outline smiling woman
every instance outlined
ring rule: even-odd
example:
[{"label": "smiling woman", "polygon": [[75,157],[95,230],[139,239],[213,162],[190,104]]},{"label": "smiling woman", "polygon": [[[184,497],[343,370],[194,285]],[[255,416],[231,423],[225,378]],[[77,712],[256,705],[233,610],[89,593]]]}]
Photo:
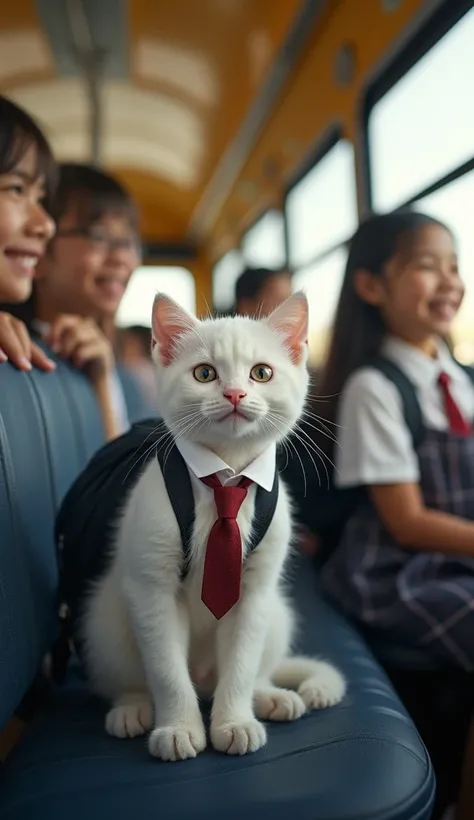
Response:
[{"label": "smiling woman", "polygon": [[[55,164],[47,141],[32,119],[23,111],[4,97],[0,97],[0,298],[7,306],[27,300],[31,293],[36,266],[54,232],[54,222],[48,214],[44,202],[53,189],[55,180]],[[0,364],[9,360],[24,370],[30,370],[33,363],[47,370],[53,369],[54,365],[37,346],[33,344],[25,327],[7,311],[1,311],[0,316]]]},{"label": "smiling woman", "polygon": [[60,313],[72,313],[93,318],[100,322],[113,319],[132,274],[141,259],[137,230],[138,214],[135,204],[127,192],[113,177],[87,165],[65,164],[60,167],[60,179],[54,205],[54,213],[58,227],[57,235],[46,257],[38,269],[38,282],[35,288],[35,318],[49,323]]},{"label": "smiling woman", "polygon": [[4,302],[22,302],[30,296],[35,267],[46,248],[46,244],[54,232],[54,222],[45,210],[44,201],[54,184],[55,170],[54,161],[48,145],[40,130],[27,114],[5,98],[0,97],[0,297]]}]

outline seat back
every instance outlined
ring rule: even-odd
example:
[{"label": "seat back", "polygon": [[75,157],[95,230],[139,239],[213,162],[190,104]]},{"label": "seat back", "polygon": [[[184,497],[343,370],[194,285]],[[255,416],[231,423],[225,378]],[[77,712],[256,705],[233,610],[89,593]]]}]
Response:
[{"label": "seat back", "polygon": [[54,640],[57,626],[56,601],[58,570],[54,530],[55,515],[61,500],[74,479],[104,439],[102,423],[94,395],[86,378],[59,360],[55,373],[44,373],[35,369],[30,373],[23,373],[8,364],[0,364],[0,728],[5,724],[34,680],[43,656]]},{"label": "seat back", "polygon": [[149,402],[134,374],[130,372],[127,368],[119,364],[117,367],[117,374],[122,390],[127,410],[128,418],[131,424],[152,418],[157,416],[157,406]]}]

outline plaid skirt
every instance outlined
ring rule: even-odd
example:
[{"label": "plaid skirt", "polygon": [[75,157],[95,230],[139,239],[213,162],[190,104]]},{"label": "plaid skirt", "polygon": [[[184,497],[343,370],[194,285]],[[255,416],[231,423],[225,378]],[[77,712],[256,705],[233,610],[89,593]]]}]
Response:
[{"label": "plaid skirt", "polygon": [[[474,673],[474,559],[435,551],[417,551],[400,547],[386,530],[372,504],[368,501],[357,508],[346,525],[341,541],[323,569],[323,583],[326,590],[350,616],[373,630],[383,632],[391,640],[401,645],[422,650],[436,663],[454,665]],[[464,437],[447,432],[428,430],[417,452],[420,465],[420,484],[426,506],[474,521],[474,436]]]}]

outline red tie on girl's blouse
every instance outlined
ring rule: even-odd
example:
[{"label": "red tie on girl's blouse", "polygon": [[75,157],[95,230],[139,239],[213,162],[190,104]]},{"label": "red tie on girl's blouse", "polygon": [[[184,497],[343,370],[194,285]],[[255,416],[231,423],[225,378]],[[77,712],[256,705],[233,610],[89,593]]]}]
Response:
[{"label": "red tie on girl's blouse", "polygon": [[461,412],[451,393],[450,386],[451,378],[446,372],[441,372],[438,380],[443,396],[445,410],[449,423],[449,428],[451,432],[461,435],[469,435],[472,431],[472,427],[464,417]]},{"label": "red tie on girl's blouse", "polygon": [[205,484],[213,489],[218,518],[211,529],[207,544],[202,587],[202,601],[218,620],[222,618],[238,601],[240,597],[242,562],[242,548],[241,535],[236,519],[241,506],[247,494],[247,490],[252,481],[243,477],[237,486],[222,486],[216,474],[201,479]]}]

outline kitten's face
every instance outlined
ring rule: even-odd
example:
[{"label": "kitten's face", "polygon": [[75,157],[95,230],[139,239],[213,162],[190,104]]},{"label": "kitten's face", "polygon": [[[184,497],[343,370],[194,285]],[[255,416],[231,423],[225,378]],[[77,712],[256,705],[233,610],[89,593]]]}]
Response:
[{"label": "kitten's face", "polygon": [[153,356],[157,369],[160,409],[167,425],[174,435],[209,446],[239,440],[261,440],[262,444],[282,440],[296,423],[302,412],[308,388],[307,357],[307,303],[303,294],[296,294],[265,320],[255,320],[245,317],[224,318],[198,322],[165,297],[159,295],[155,301],[153,320],[154,349]]}]

